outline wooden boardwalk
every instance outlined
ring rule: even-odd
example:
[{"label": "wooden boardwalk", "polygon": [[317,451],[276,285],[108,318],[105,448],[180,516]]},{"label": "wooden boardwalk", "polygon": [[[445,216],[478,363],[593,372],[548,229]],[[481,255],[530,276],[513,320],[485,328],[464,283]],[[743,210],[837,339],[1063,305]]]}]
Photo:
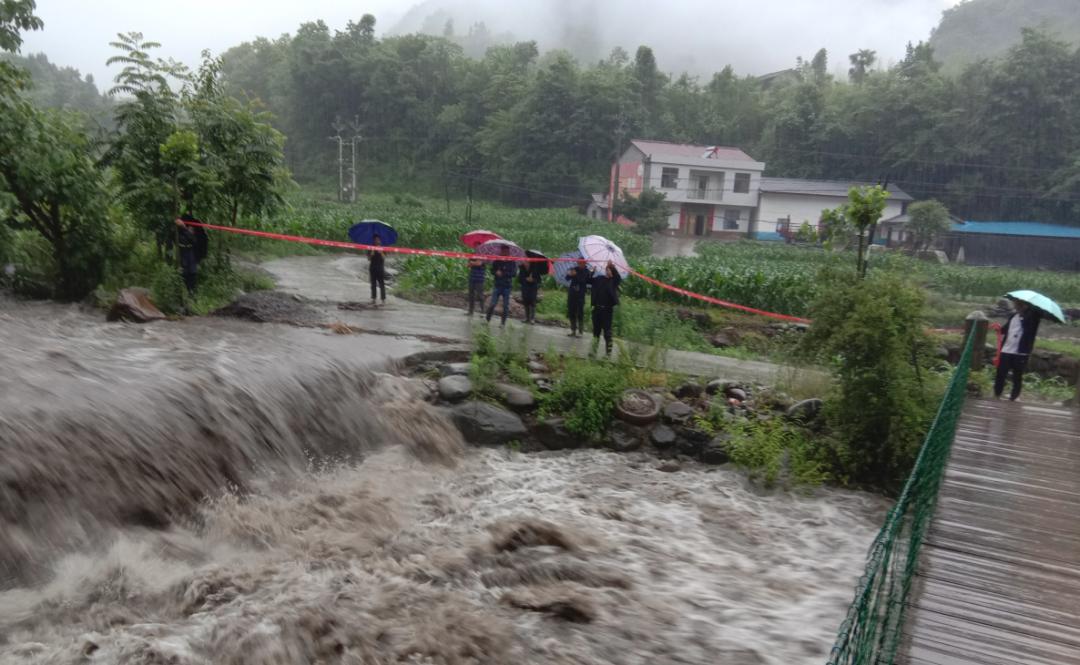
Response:
[{"label": "wooden boardwalk", "polygon": [[910,665],[1080,665],[1080,410],[987,401],[968,401],[960,421],[932,525],[923,546],[898,662]]}]

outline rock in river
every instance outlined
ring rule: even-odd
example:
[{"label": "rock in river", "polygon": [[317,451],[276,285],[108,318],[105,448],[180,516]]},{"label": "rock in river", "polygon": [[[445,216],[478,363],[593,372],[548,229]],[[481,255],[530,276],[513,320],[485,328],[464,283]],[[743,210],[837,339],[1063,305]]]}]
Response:
[{"label": "rock in river", "polygon": [[503,402],[516,411],[525,411],[533,409],[536,403],[535,399],[530,391],[522,387],[506,383],[498,383],[496,388]]},{"label": "rock in river", "polygon": [[468,377],[459,375],[452,375],[441,378],[438,383],[438,389],[440,397],[446,401],[455,402],[460,401],[468,397],[472,392],[472,387],[471,382]]},{"label": "rock in river", "polygon": [[507,409],[485,402],[471,401],[453,407],[452,412],[453,420],[467,441],[472,444],[494,446],[524,439],[529,433],[520,417]]}]

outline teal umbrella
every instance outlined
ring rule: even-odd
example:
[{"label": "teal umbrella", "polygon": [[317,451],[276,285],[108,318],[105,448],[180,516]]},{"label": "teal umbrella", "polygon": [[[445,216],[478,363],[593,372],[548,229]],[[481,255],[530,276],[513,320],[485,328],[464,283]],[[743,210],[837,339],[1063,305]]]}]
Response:
[{"label": "teal umbrella", "polygon": [[1043,311],[1061,323],[1067,322],[1060,306],[1055,302],[1049,298],[1037,292],[1029,290],[1018,290],[1006,294],[1006,297],[1023,301]]}]

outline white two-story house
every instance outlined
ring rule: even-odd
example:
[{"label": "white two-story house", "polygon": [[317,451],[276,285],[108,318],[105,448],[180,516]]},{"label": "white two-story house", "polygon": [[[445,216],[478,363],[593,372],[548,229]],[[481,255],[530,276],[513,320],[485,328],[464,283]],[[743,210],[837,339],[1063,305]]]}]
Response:
[{"label": "white two-story house", "polygon": [[[846,204],[850,188],[873,183],[763,177],[764,163],[756,161],[737,147],[704,146],[635,139],[612,168],[611,185],[606,201],[625,192],[635,196],[650,188],[665,194],[669,209],[668,234],[694,237],[727,238],[746,237],[765,240],[782,240],[790,237],[805,223],[818,230],[822,212]],[[911,197],[896,186],[889,186],[889,195],[882,219],[889,222],[902,221]],[[903,241],[904,231],[883,223],[882,242],[886,241],[886,231]],[[618,189],[616,193],[616,172],[618,177]]]},{"label": "white two-story house", "polygon": [[[648,188],[664,193],[669,207],[668,233],[701,237],[733,237],[749,234],[753,210],[758,206],[760,182],[765,165],[756,161],[737,148],[714,146],[700,146],[634,139],[618,161],[618,191],[636,195]],[[615,195],[615,168],[613,164],[611,196]]]}]

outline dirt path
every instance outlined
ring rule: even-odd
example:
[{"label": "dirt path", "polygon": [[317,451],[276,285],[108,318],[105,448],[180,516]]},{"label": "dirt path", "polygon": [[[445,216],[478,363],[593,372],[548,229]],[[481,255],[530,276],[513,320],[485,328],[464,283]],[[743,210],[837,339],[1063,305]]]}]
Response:
[{"label": "dirt path", "polygon": [[[366,259],[348,255],[286,257],[265,263],[262,267],[274,276],[280,290],[306,298],[321,308],[328,319],[381,335],[439,338],[449,342],[467,343],[484,320],[480,317],[469,318],[462,310],[412,302],[394,297],[391,286],[386,306],[375,309],[366,306],[370,299]],[[774,383],[783,368],[772,363],[740,360],[693,352],[667,350],[662,360],[667,369],[692,375]],[[543,326],[527,326],[511,320],[504,331],[495,321],[489,327],[495,333],[521,335],[530,350],[541,351],[553,348],[564,353],[585,356],[590,350],[592,338],[569,339],[566,329]],[[359,303],[357,309],[339,309],[338,303]]]}]

